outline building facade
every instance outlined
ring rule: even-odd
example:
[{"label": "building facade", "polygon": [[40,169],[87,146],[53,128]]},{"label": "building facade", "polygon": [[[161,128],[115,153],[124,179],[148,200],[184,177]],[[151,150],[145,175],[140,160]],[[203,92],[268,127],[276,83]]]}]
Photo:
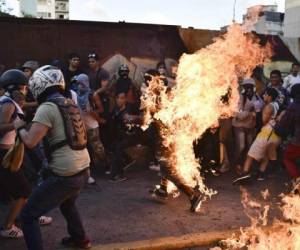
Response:
[{"label": "building facade", "polygon": [[55,3],[55,18],[58,19],[69,19],[69,0],[56,0]]},{"label": "building facade", "polygon": [[[69,19],[69,0],[20,0],[20,16],[24,16],[29,15],[39,18],[48,19]],[[25,13],[26,15],[23,14]]]},{"label": "building facade", "polygon": [[281,13],[277,11],[277,5],[257,5],[249,8],[247,8],[247,12],[243,17],[243,24],[247,32],[251,32],[254,31],[259,34],[272,35],[282,35],[283,33],[283,27],[284,13]]},{"label": "building facade", "polygon": [[300,38],[300,0],[286,0],[285,3],[285,11],[284,30],[284,35],[285,37],[289,37]]}]

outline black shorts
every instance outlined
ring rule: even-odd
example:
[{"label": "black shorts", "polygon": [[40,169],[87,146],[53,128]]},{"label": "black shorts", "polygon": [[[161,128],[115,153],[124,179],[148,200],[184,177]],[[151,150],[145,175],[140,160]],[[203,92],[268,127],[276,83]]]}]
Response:
[{"label": "black shorts", "polygon": [[[0,165],[0,186],[1,192],[13,198],[13,199],[24,198],[28,198],[31,193],[31,186],[24,174],[22,170],[22,169],[14,173],[9,170],[4,168]],[[0,149],[0,162],[1,164],[3,158],[7,151],[7,150]]]}]

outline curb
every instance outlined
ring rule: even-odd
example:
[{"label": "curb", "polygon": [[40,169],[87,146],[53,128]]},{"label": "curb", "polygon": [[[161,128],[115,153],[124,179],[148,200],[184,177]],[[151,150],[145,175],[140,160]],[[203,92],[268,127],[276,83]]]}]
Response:
[{"label": "curb", "polygon": [[[236,233],[240,230],[236,230],[217,231],[207,232],[201,233],[187,234],[176,237],[165,237],[152,239],[148,240],[136,241],[120,243],[116,243],[101,245],[96,245],[91,248],[91,250],[170,250],[186,248],[190,247],[205,246],[210,245],[216,243],[221,240],[231,237],[233,233]],[[60,248],[59,249],[70,250],[73,248]]]}]

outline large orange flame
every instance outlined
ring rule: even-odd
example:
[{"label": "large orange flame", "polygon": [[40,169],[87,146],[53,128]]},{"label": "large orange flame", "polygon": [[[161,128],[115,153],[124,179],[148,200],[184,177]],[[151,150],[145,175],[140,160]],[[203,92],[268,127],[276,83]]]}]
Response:
[{"label": "large orange flame", "polygon": [[[239,97],[238,88],[238,79],[241,77],[250,76],[255,66],[264,64],[271,56],[271,50],[269,46],[264,47],[260,46],[256,38],[250,34],[244,34],[241,26],[237,24],[233,24],[229,28],[226,34],[216,39],[214,43],[207,47],[202,49],[192,55],[184,54],[180,59],[178,71],[178,75],[176,80],[177,84],[171,91],[168,92],[162,81],[157,78],[153,78],[149,86],[146,90],[141,99],[142,103],[141,107],[146,111],[144,129],[154,120],[160,124],[160,134],[164,144],[170,151],[168,155],[163,155],[172,167],[182,178],[185,183],[194,188],[198,187],[205,197],[210,197],[216,192],[206,187],[200,174],[198,161],[195,157],[193,147],[193,142],[201,137],[204,132],[209,128],[213,126],[217,126],[219,118],[233,116],[237,110]],[[231,92],[228,103],[221,102],[221,97],[227,94],[230,88]]]},{"label": "large orange flame", "polygon": [[246,214],[251,219],[251,226],[248,228],[242,228],[239,236],[235,235],[228,239],[221,242],[223,247],[216,247],[211,250],[219,250],[223,249],[232,250],[242,249],[255,250],[281,250],[285,249],[290,250],[296,250],[300,249],[300,222],[299,218],[300,212],[300,196],[297,194],[282,195],[281,203],[282,203],[280,208],[282,212],[281,220],[275,218],[272,224],[268,226],[268,217],[269,205],[262,205],[258,202],[253,200],[249,194],[245,189],[242,189],[242,201]]}]

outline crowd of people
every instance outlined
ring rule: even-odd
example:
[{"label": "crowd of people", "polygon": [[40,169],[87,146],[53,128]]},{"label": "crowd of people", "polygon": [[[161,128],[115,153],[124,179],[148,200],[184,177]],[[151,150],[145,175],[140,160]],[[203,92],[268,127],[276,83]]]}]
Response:
[{"label": "crowd of people", "polygon": [[[125,64],[120,66],[117,73],[119,77],[114,80],[105,69],[101,67],[98,53],[91,53],[87,56],[88,68],[82,69],[80,56],[72,52],[68,58],[68,64],[64,67],[58,59],[49,64],[41,67],[37,61],[27,61],[20,68],[3,71],[0,78],[1,95],[0,100],[0,179],[1,200],[12,198],[13,202],[0,233],[2,237],[19,238],[24,237],[28,248],[34,250],[44,249],[39,225],[49,225],[53,219],[45,215],[57,206],[66,220],[69,236],[62,240],[63,245],[85,248],[91,247],[91,242],[85,231],[75,203],[80,191],[86,184],[93,185],[97,174],[107,175],[112,182],[126,181],[124,169],[133,162],[126,152],[129,147],[140,145],[146,145],[150,154],[149,169],[162,173],[162,183],[151,191],[151,195],[164,199],[168,197],[167,182],[172,181],[189,196],[191,203],[191,211],[195,212],[198,205],[201,201],[201,194],[180,182],[180,178],[173,176],[168,164],[160,160],[159,132],[156,124],[152,124],[145,132],[140,128],[143,121],[143,112],[140,108],[140,97],[151,82],[152,77],[158,77],[169,91],[176,86],[176,76],[177,64],[174,63],[169,70],[163,61],[158,63],[156,69],[151,69],[145,72],[143,83],[136,84],[129,76],[129,67]],[[195,143],[195,153],[202,165],[212,165],[217,176],[232,169],[240,176],[233,183],[243,183],[250,179],[265,180],[269,172],[280,168],[283,162],[292,178],[294,183],[300,182],[300,173],[297,169],[296,161],[300,156],[300,85],[299,64],[293,63],[290,74],[283,79],[280,71],[275,69],[270,74],[269,83],[258,82],[256,78],[246,78],[241,81],[241,93],[238,111],[234,117],[220,120],[220,127],[212,132],[210,128],[201,139]],[[233,133],[234,149],[228,145]],[[35,178],[29,179],[28,172],[32,173]],[[19,219],[21,228],[15,224]],[[32,191],[32,183],[35,187]]]}]

